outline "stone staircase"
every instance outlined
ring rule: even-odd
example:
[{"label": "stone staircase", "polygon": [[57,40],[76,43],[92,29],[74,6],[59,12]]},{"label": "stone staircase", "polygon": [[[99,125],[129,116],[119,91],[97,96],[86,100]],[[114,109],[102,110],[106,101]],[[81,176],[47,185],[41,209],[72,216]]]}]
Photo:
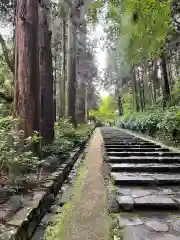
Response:
[{"label": "stone staircase", "polygon": [[[163,239],[173,240],[180,239],[180,216],[179,212],[180,208],[180,152],[173,152],[168,149],[147,140],[141,139],[132,135],[112,127],[102,128],[102,132],[107,159],[111,170],[111,176],[117,189],[116,200],[118,203],[120,215],[118,218],[120,229],[123,224],[123,230],[133,231],[132,235],[130,238],[131,240],[135,239]],[[124,232],[122,239],[127,239]],[[145,236],[144,238],[140,237]]]}]

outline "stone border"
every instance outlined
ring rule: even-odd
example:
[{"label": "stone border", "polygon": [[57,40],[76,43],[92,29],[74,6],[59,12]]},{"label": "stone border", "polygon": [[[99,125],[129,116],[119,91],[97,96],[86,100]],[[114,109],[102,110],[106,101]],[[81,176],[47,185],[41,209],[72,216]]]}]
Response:
[{"label": "stone border", "polygon": [[80,144],[80,146],[74,150],[68,159],[53,173],[51,175],[47,180],[51,180],[52,181],[47,188],[40,198],[39,198],[35,204],[36,206],[32,209],[30,209],[30,210],[27,217],[22,222],[22,223],[13,236],[11,236],[10,240],[30,240],[39,224],[41,220],[47,211],[49,210],[55,199],[55,198],[68,175],[73,167],[73,166],[80,155],[84,150],[90,138],[94,131],[94,127],[90,133],[88,133],[86,140]]},{"label": "stone border", "polygon": [[145,140],[157,145],[159,145],[163,148],[166,148],[173,152],[180,152],[180,149],[166,145],[160,141],[156,140],[151,137],[144,134],[138,133],[139,132],[134,132],[130,130],[116,127],[114,127],[118,130],[122,132],[124,132],[128,134],[132,135],[143,140]]}]

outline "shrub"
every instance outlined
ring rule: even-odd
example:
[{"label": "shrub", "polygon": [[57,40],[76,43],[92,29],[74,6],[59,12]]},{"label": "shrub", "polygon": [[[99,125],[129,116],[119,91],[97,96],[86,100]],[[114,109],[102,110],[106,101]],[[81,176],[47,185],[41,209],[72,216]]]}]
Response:
[{"label": "shrub", "polygon": [[78,125],[76,129],[73,126],[68,120],[64,119],[62,119],[55,124],[55,139],[53,143],[43,147],[43,149],[42,149],[45,155],[56,154],[54,155],[67,156],[70,154],[70,151],[82,142],[87,138],[87,136],[91,130],[91,125],[86,124]]},{"label": "shrub", "polygon": [[151,136],[156,136],[160,135],[164,137],[163,138],[171,140],[176,141],[180,139],[180,108],[178,107],[169,107],[164,110],[158,109],[152,109],[147,112],[143,113],[135,113],[131,115],[127,115],[120,118],[118,123],[117,124],[119,127],[128,129],[136,131],[141,133],[145,133]]},{"label": "shrub", "polygon": [[[19,132],[18,132],[14,130],[14,126],[17,122],[17,120],[10,117],[6,117],[2,118],[1,116],[0,121],[0,153],[1,151],[0,160],[0,170],[9,173],[10,176],[23,174],[26,173],[31,170],[31,171],[36,170],[38,162],[38,158],[30,151],[25,151],[19,150],[18,146],[21,141]],[[25,141],[26,145],[23,145],[23,147],[32,143],[32,138],[30,138]]]}]

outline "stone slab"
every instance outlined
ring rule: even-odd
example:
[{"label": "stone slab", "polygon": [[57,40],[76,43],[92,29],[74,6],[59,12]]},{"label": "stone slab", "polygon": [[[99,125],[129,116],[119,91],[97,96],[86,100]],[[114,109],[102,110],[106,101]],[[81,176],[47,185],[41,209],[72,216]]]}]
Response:
[{"label": "stone slab", "polygon": [[138,198],[148,196],[152,194],[150,191],[146,190],[137,189],[135,190],[136,189],[132,190],[132,197],[134,198]]},{"label": "stone slab", "polygon": [[126,210],[128,211],[133,209],[134,203],[133,198],[129,196],[117,196],[117,200],[120,206],[121,207],[125,210]]},{"label": "stone slab", "polygon": [[164,235],[157,238],[154,240],[180,240],[180,237],[168,234],[164,234]]},{"label": "stone slab", "polygon": [[170,206],[175,205],[174,201],[169,197],[165,196],[153,195],[149,195],[151,196],[147,196],[136,198],[134,200],[135,204],[147,205],[151,206],[152,205],[160,206],[165,205]]},{"label": "stone slab", "polygon": [[166,169],[164,168],[171,169],[180,169],[180,164],[163,164],[163,165],[159,163],[160,164],[156,163],[148,163],[144,164],[139,163],[135,164],[131,163],[119,163],[114,164],[110,164],[110,166],[113,172],[114,169],[128,168],[127,169],[135,168],[136,169],[140,168],[144,169],[145,172],[146,170],[146,169],[150,168],[155,170],[157,167],[157,169],[160,168]]},{"label": "stone slab", "polygon": [[119,216],[118,219],[118,223],[121,228],[128,226],[139,226],[143,224],[144,224],[142,220],[136,217],[129,219],[123,218]]},{"label": "stone slab", "polygon": [[149,220],[151,221],[147,221],[146,224],[149,228],[150,227],[157,232],[167,232],[169,229],[168,225],[159,221],[155,220]]},{"label": "stone slab", "polygon": [[156,181],[153,177],[152,175],[152,177],[149,175],[143,176],[139,174],[127,174],[115,173],[111,173],[111,175],[113,178],[116,184],[129,184],[127,185],[136,184],[140,184],[138,183],[144,184],[142,185],[149,183],[147,184],[151,184],[151,185],[156,183]]}]

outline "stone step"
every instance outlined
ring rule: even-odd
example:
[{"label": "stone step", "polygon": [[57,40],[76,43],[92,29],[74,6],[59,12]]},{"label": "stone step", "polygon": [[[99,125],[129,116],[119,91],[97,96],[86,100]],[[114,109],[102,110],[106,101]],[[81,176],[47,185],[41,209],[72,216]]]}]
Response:
[{"label": "stone step", "polygon": [[145,163],[175,163],[179,164],[180,162],[180,157],[155,157],[139,156],[128,157],[112,156],[108,156],[109,162],[112,163],[142,163],[140,164]]},{"label": "stone step", "polygon": [[124,152],[108,151],[107,154],[107,156],[114,156],[127,157],[136,156],[155,157],[153,156],[158,157],[180,157],[180,152],[144,152],[146,151],[139,152],[141,151],[137,152]]},{"label": "stone step", "polygon": [[139,172],[133,173],[125,172],[121,173],[111,172],[111,175],[114,181],[115,185],[134,186],[138,185],[139,186],[154,186],[163,185],[161,186],[170,185],[180,185],[180,174],[169,174],[163,173],[165,174],[155,173],[156,174],[150,173],[143,173]]},{"label": "stone step", "polygon": [[119,145],[123,145],[121,146],[126,145],[142,145],[153,146],[151,145],[155,146],[157,145],[149,142],[142,142],[138,141],[134,142],[130,141],[104,141],[105,145],[108,145],[106,144],[111,145],[117,145],[115,144]]},{"label": "stone step", "polygon": [[124,171],[133,172],[173,172],[180,173],[180,164],[157,164],[147,163],[143,164],[121,163],[123,164],[119,163],[121,164],[110,164],[111,170],[113,172],[120,172]]},{"label": "stone step", "polygon": [[124,210],[141,210],[146,209],[146,211],[159,210],[179,210],[180,208],[180,195],[178,187],[147,187],[141,188],[131,187],[129,188],[117,187],[117,191],[116,198],[119,204],[119,207],[123,209]]},{"label": "stone step", "polygon": [[138,139],[131,139],[133,138],[127,139],[122,137],[116,138],[112,138],[114,137],[110,138],[104,138],[103,137],[104,141],[108,141],[113,142],[111,141],[125,142],[143,142],[141,143],[148,142],[148,143],[150,142]]},{"label": "stone step", "polygon": [[156,148],[161,148],[161,146],[155,145],[135,145],[121,144],[105,144],[105,147],[106,149],[114,147],[112,148],[120,148],[118,147],[123,148],[125,149],[126,147],[127,149],[132,148],[139,148],[137,149],[146,148],[150,148],[154,149],[154,148],[158,149]]},{"label": "stone step", "polygon": [[[122,213],[116,215],[117,220],[117,224],[120,230],[119,234],[123,240],[180,240],[180,214],[178,213],[172,215],[170,212],[166,211],[157,212],[153,211],[151,213],[146,211],[142,212],[143,211],[136,211],[136,213],[132,212],[120,212]],[[119,239],[118,237],[116,238]],[[117,235],[118,236],[118,232]]]},{"label": "stone step", "polygon": [[148,152],[146,153],[153,152],[169,152],[169,149],[165,148],[132,148],[128,147],[130,148],[118,147],[106,147],[106,151],[109,152]]}]

